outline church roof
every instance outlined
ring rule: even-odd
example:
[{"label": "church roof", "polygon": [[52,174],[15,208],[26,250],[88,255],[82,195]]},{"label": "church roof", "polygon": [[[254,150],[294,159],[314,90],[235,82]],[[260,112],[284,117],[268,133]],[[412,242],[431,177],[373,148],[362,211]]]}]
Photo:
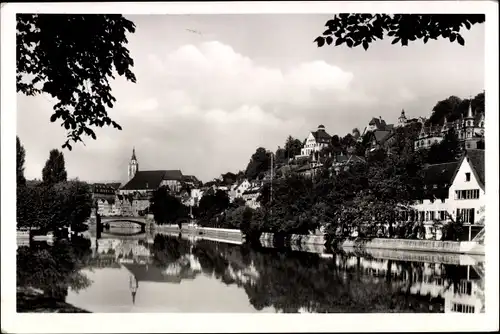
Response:
[{"label": "church roof", "polygon": [[125,190],[136,190],[157,189],[160,185],[161,181],[166,180],[176,180],[181,181],[183,177],[181,170],[155,170],[151,171],[137,171],[134,177],[120,189]]},{"label": "church roof", "polygon": [[160,268],[156,266],[151,265],[146,267],[147,266],[143,264],[133,263],[123,263],[122,265],[130,271],[134,276],[137,281],[161,282],[170,283],[180,283],[183,278],[189,278],[187,277],[181,277],[181,275],[168,275],[164,274]]}]

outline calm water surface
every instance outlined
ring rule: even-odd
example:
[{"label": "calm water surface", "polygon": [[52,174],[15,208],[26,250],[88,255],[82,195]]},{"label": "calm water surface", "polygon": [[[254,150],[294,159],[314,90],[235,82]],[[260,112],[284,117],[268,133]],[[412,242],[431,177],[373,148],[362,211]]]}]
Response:
[{"label": "calm water surface", "polygon": [[[93,312],[271,312],[301,313],[310,312],[421,312],[451,312],[474,313],[484,312],[484,257],[476,258],[464,255],[385,251],[358,252],[353,250],[329,255],[323,248],[302,250],[266,248],[253,249],[241,245],[162,234],[129,236],[106,234],[98,242],[91,233],[78,247],[64,244],[40,245],[18,248],[18,286],[35,286],[77,307]],[[39,253],[36,260],[32,260],[35,250]],[[49,256],[58,257],[56,262]]]}]

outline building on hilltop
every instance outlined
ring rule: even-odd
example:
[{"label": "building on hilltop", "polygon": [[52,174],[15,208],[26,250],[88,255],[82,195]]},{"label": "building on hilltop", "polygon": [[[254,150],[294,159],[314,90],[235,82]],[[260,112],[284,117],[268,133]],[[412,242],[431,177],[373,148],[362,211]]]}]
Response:
[{"label": "building on hilltop", "polygon": [[311,131],[306,139],[303,147],[300,154],[295,157],[298,158],[309,157],[312,153],[316,152],[320,152],[321,150],[329,145],[332,137],[325,131],[324,125],[319,125],[317,131]]},{"label": "building on hilltop", "polygon": [[371,132],[382,131],[391,131],[395,128],[393,124],[388,124],[383,120],[381,116],[378,117],[380,118],[377,118],[373,117],[365,128],[361,137],[364,137],[365,134],[371,131]]},{"label": "building on hilltop", "polygon": [[414,143],[415,150],[422,149],[426,149],[433,145],[441,142],[450,129],[454,129],[459,141],[462,143],[465,149],[476,149],[481,148],[479,142],[484,141],[485,116],[484,112],[474,114],[473,112],[471,103],[470,102],[466,116],[460,115],[460,118],[452,122],[448,121],[446,116],[442,125],[438,125],[422,126],[419,136]]}]

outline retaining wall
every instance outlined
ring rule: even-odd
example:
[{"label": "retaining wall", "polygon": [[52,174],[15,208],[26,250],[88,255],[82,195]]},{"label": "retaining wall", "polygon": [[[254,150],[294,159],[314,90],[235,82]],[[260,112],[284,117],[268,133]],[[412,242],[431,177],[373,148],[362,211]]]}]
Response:
[{"label": "retaining wall", "polygon": [[180,233],[208,237],[206,238],[225,239],[241,243],[243,240],[243,236],[240,230],[234,229],[225,229],[202,227],[195,228],[193,227],[183,227],[180,231],[177,225],[162,225],[154,227],[157,232]]},{"label": "retaining wall", "polygon": [[444,241],[422,240],[387,239],[382,239],[376,238],[365,242],[345,241],[340,245],[343,247],[354,247],[367,248],[382,249],[401,250],[422,251],[429,252],[452,253],[484,254],[484,248],[481,249],[473,246],[470,242],[464,243],[465,242]]}]

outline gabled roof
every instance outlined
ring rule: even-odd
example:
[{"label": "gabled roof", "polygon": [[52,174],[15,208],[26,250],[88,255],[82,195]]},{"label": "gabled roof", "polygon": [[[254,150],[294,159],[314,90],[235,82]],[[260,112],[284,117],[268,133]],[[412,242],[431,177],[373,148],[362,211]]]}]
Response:
[{"label": "gabled roof", "polygon": [[160,185],[161,181],[166,180],[182,180],[183,175],[180,170],[155,170],[153,171],[138,171],[132,179],[128,183],[124,185],[121,189],[126,190],[136,190],[157,189]]},{"label": "gabled roof", "polygon": [[92,184],[92,191],[93,193],[102,194],[114,194],[116,188],[111,187],[109,184],[99,183],[96,183]]},{"label": "gabled roof", "polygon": [[116,190],[119,189],[119,188],[121,184],[122,183],[106,183],[106,185]]},{"label": "gabled roof", "polygon": [[193,175],[183,175],[182,178],[182,180],[188,182],[199,183],[199,180]]},{"label": "gabled roof", "polygon": [[373,136],[375,140],[378,144],[381,144],[392,135],[392,132],[388,130],[375,130],[371,132],[371,136]]},{"label": "gabled roof", "polygon": [[429,186],[436,185],[446,185],[448,186],[452,184],[454,177],[459,166],[459,161],[455,162],[429,165],[424,169],[424,181],[425,185]]},{"label": "gabled roof", "polygon": [[369,123],[369,125],[373,125],[379,130],[385,130],[387,125],[385,121],[382,119],[373,117]]},{"label": "gabled roof", "polygon": [[311,133],[315,139],[317,143],[328,143],[331,141],[331,137],[326,131],[322,130],[317,130],[319,131],[312,131]]},{"label": "gabled roof", "polygon": [[485,159],[484,150],[476,149],[467,149],[465,155],[465,157],[469,159],[469,162],[481,187],[484,189],[485,185]]}]

